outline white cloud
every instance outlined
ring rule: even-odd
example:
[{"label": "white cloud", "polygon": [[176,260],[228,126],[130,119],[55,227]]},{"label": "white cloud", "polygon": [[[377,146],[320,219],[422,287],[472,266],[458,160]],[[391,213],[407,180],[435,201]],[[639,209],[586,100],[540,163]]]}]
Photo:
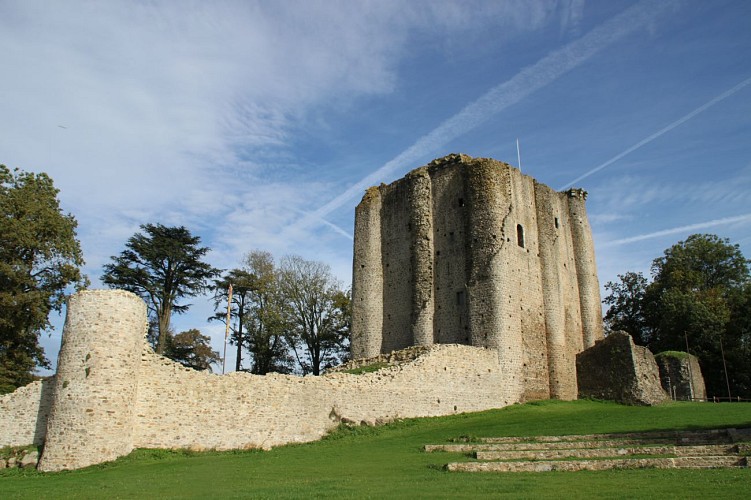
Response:
[{"label": "white cloud", "polygon": [[[145,221],[186,225],[213,249],[209,260],[218,267],[235,267],[246,251],[263,247],[278,256],[291,252],[328,262],[344,282],[351,271],[350,215],[333,212],[359,197],[365,187],[388,179],[399,170],[416,166],[415,158],[435,155],[442,146],[586,61],[590,55],[648,24],[673,4],[659,1],[638,3],[579,40],[560,48],[559,39],[568,40],[590,28],[582,0],[452,1],[261,1],[177,2],[162,1],[52,2],[37,0],[0,1],[0,115],[0,160],[10,166],[49,173],[61,190],[62,205],[77,216],[89,274],[96,276],[110,256],[121,251],[124,243]],[[500,75],[499,66],[519,74],[496,87],[420,139],[421,131],[403,139],[415,145],[396,156],[374,174],[345,190],[343,178],[334,178],[314,149],[304,159],[294,147],[301,131],[335,126],[331,117],[357,108],[365,96],[373,102],[401,90],[404,67],[427,53],[449,59],[469,45],[481,51],[492,45],[495,57],[512,41],[517,49],[531,32],[546,34],[528,54],[487,60],[479,56],[470,63],[493,65],[483,75]],[[717,183],[677,186],[632,176],[634,192],[600,204],[597,191],[593,191],[593,225],[629,221],[639,213],[631,209],[666,197],[740,203],[749,183],[736,182],[732,190]],[[535,63],[526,56],[548,49],[550,55]],[[464,84],[462,78],[446,79],[455,89]],[[300,223],[300,212],[314,215]],[[347,142],[344,133],[334,140]]]},{"label": "white cloud", "polygon": [[[735,168],[728,177],[718,175],[700,182],[694,179],[663,179],[660,170],[648,175],[626,174],[608,178],[599,183],[590,195],[590,203],[594,208],[590,215],[590,221],[594,224],[603,224],[619,220],[632,220],[647,206],[655,204],[659,206],[683,206],[686,218],[697,218],[696,208],[706,212],[707,207],[715,207],[721,211],[743,210],[747,205],[749,192],[751,192],[751,166]],[[629,164],[624,168],[629,171]]]},{"label": "white cloud", "polygon": [[47,171],[56,181],[65,208],[79,217],[81,237],[89,267],[94,272],[142,222],[185,224],[203,231],[212,217],[223,227],[235,223],[230,237],[218,230],[216,243],[229,253],[250,241],[276,249],[291,243],[276,230],[298,209],[325,197],[323,184],[314,189],[270,168],[285,152],[295,128],[305,126],[308,112],[328,103],[343,106],[359,96],[391,92],[398,83],[397,67],[408,43],[417,39],[448,40],[454,35],[471,36],[478,27],[494,25],[500,38],[535,29],[550,21],[550,2],[357,2],[303,1],[261,2],[56,2],[30,1],[5,2],[0,7],[0,64],[7,70],[0,81],[2,123],[0,137],[5,163],[25,169]]}]

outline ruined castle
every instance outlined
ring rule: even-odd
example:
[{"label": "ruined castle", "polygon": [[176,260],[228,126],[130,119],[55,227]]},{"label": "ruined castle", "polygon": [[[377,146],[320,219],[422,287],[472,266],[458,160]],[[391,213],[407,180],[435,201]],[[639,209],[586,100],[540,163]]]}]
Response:
[{"label": "ruined castle", "polygon": [[369,189],[356,210],[354,247],[352,357],[367,357],[413,345],[462,344],[496,350],[508,398],[514,401],[549,398],[572,399],[577,398],[576,354],[603,337],[599,287],[591,232],[585,209],[586,192],[576,189],[558,193],[509,165],[495,160],[458,155],[451,155],[414,170],[396,182]]},{"label": "ruined castle", "polygon": [[[147,319],[145,302],[131,293],[114,290],[82,291],[69,299],[56,377],[25,386],[0,398],[0,445],[44,444],[39,469],[51,471],[78,468],[118,458],[138,447],[155,448],[230,449],[261,448],[318,439],[342,422],[372,424],[398,418],[434,416],[496,408],[530,399],[577,398],[576,355],[602,337],[599,290],[591,234],[584,206],[586,194],[579,189],[558,193],[508,165],[494,160],[452,155],[413,171],[397,182],[369,189],[356,211],[354,256],[352,357],[399,360],[371,374],[330,373],[320,377],[234,373],[222,376],[188,369],[155,354],[146,343]],[[383,354],[410,347],[407,355]]]}]

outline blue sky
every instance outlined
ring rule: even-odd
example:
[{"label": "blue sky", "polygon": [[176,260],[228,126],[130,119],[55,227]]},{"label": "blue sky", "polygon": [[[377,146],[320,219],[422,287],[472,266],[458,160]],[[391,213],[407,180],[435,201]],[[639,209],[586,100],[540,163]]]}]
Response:
[{"label": "blue sky", "polygon": [[[213,249],[207,260],[219,268],[237,267],[244,253],[261,248],[279,257],[291,253],[328,263],[345,286],[351,281],[353,211],[367,186],[396,180],[412,169],[451,152],[494,158],[517,165],[516,138],[520,142],[522,171],[559,190],[573,184],[589,191],[588,207],[602,284],[629,270],[645,272],[664,249],[694,232],[710,232],[729,238],[751,257],[751,1],[649,1],[524,0],[514,1],[276,1],[272,2],[72,1],[0,0],[0,162],[12,167],[49,173],[55,180],[63,208],[76,216],[88,274],[96,288],[103,264],[120,251],[141,223],[183,224]],[[204,321],[213,311],[209,299],[198,297],[189,313],[173,319],[178,331],[195,327],[212,336],[215,348],[220,349],[224,328]],[[42,341],[53,362],[60,342],[60,328]]]}]

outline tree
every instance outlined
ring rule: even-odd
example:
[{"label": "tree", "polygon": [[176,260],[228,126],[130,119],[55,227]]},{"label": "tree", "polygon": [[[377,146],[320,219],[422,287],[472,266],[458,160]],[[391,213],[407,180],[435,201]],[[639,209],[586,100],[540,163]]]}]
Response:
[{"label": "tree", "polygon": [[320,375],[321,369],[336,364],[346,355],[349,338],[351,320],[349,295],[340,289],[328,266],[320,262],[308,261],[298,256],[288,256],[282,260],[279,278],[280,292],[285,304],[288,325],[287,340],[293,351],[304,374]]},{"label": "tree", "polygon": [[624,331],[630,334],[638,345],[647,345],[651,338],[644,312],[644,296],[646,292],[648,281],[641,273],[628,272],[623,275],[618,275],[619,281],[606,283],[605,288],[611,292],[603,301],[609,306],[604,321],[608,332]]},{"label": "tree", "polygon": [[[629,332],[655,352],[667,350],[688,350],[699,357],[709,394],[726,394],[732,387],[736,393],[751,396],[749,342],[751,335],[747,318],[751,303],[751,281],[748,264],[739,247],[714,235],[695,234],[667,249],[663,256],[654,260],[652,266],[652,282],[644,287],[645,282],[634,279],[634,272],[619,277],[621,282],[610,287],[611,294],[603,301],[611,306],[606,315],[605,320],[634,324],[641,333]],[[624,315],[624,311],[637,311],[633,316]]]},{"label": "tree", "polygon": [[734,367],[745,367],[745,369],[733,370],[729,375],[731,384],[739,394],[744,394],[751,398],[751,352],[751,285],[744,287],[743,292],[734,297],[734,302],[726,336],[738,343],[736,347],[730,346],[727,352],[727,365]]},{"label": "tree", "polygon": [[[748,263],[738,246],[716,236],[695,234],[666,250],[663,257],[655,259],[652,266],[653,281],[646,294],[646,315],[656,331],[652,344],[655,350],[686,348],[687,342],[690,350],[700,358],[709,393],[724,394],[728,390],[725,369],[727,358],[723,355],[723,351],[734,353],[738,350],[740,339],[729,335],[732,331],[729,327],[734,307],[738,306],[738,298],[749,285],[749,272]],[[733,372],[737,370],[748,371],[751,365],[741,366],[731,366]]]},{"label": "tree", "polygon": [[[231,333],[230,342],[236,346],[236,371],[240,371],[242,367],[242,350],[246,343],[244,329],[249,310],[250,302],[249,295],[252,285],[252,276],[243,269],[232,269],[220,278],[214,281],[213,289],[215,314],[207,319],[211,321],[227,322],[226,305],[229,298],[229,288],[232,284],[232,302],[230,306],[230,327]],[[232,318],[238,319],[236,323],[231,322]]]},{"label": "tree", "polygon": [[251,373],[264,374],[271,372],[287,373],[291,371],[291,360],[285,340],[285,332],[286,324],[283,312],[283,300],[280,295],[279,274],[275,266],[273,257],[270,253],[261,251],[253,251],[245,256],[245,268],[252,277],[252,285],[250,289],[251,304],[248,324],[248,348],[253,360]]},{"label": "tree", "polygon": [[9,169],[0,164],[0,393],[8,392],[33,380],[33,369],[38,365],[48,367],[49,363],[38,340],[41,332],[52,328],[48,318],[51,311],[60,312],[65,300],[66,292],[73,288],[79,290],[88,286],[88,281],[79,269],[84,263],[79,242],[76,237],[77,222],[71,214],[64,214],[59,206],[56,189],[51,178],[43,173],[38,174]]},{"label": "tree", "polygon": [[211,371],[211,365],[215,363],[221,363],[221,358],[218,352],[212,350],[210,344],[210,338],[201,334],[199,330],[195,329],[191,329],[174,335],[169,332],[165,354],[167,357],[187,367],[197,370],[207,370]]},{"label": "tree", "polygon": [[237,347],[236,370],[242,370],[242,348],[247,349],[251,356],[250,372],[256,374],[265,374],[271,372],[286,373],[290,371],[290,360],[284,340],[285,325],[278,293],[277,273],[271,253],[262,251],[254,251],[245,256],[243,269],[232,269],[220,279],[215,281],[214,298],[216,314],[208,319],[226,322],[226,308],[229,284],[233,286],[232,304],[230,310],[230,317],[237,320],[229,325],[232,332],[232,343]]},{"label": "tree", "polygon": [[127,241],[125,250],[118,256],[111,256],[113,262],[104,266],[103,282],[112,288],[119,288],[130,291],[142,297],[146,302],[150,313],[156,319],[158,335],[156,345],[156,352],[163,355],[166,351],[171,317],[172,313],[180,314],[186,312],[190,304],[177,304],[180,298],[197,296],[206,290],[208,280],[218,275],[219,271],[201,260],[210,249],[200,246],[200,237],[194,236],[184,227],[169,227],[159,224],[145,224],[139,227],[147,234],[137,233]]}]

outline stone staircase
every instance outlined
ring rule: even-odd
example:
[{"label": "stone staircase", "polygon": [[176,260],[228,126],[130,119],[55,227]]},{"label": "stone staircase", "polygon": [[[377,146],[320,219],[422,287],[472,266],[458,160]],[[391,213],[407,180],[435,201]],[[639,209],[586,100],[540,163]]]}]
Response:
[{"label": "stone staircase", "polygon": [[448,471],[479,472],[529,472],[595,470],[636,468],[720,468],[748,466],[748,457],[751,453],[751,428],[692,431],[663,431],[635,433],[580,435],[482,438],[476,441],[437,445],[424,445],[425,452],[454,452],[471,454],[475,461],[450,463],[445,466]]}]

